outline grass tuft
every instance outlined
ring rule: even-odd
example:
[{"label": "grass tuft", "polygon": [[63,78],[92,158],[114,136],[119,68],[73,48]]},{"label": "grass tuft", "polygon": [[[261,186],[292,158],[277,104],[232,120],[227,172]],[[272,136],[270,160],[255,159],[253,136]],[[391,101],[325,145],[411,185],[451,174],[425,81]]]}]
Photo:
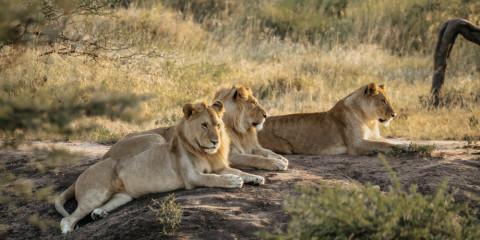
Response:
[{"label": "grass tuft", "polygon": [[421,156],[422,157],[431,157],[433,152],[436,148],[435,144],[431,145],[421,145],[413,143],[411,143],[407,146],[398,146],[396,145],[392,146],[392,150],[389,153],[390,155],[395,156],[408,155],[417,154]]},{"label": "grass tuft", "polygon": [[153,204],[148,206],[151,211],[154,212],[160,225],[161,225],[162,230],[161,234],[164,236],[168,236],[174,233],[175,231],[180,225],[183,211],[180,205],[175,203],[175,198],[173,193],[169,195],[164,199],[159,201],[152,199]]}]

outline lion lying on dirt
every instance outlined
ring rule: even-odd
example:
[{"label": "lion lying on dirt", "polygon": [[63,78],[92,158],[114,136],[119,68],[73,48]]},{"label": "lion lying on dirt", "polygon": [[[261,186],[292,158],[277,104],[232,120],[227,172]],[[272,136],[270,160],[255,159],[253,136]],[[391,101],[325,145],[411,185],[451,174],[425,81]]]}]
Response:
[{"label": "lion lying on dirt", "polygon": [[258,139],[261,145],[278,153],[285,154],[363,154],[371,152],[374,150],[383,151],[390,151],[393,144],[386,141],[380,135],[378,127],[378,122],[382,122],[386,127],[396,115],[391,105],[390,100],[385,91],[386,87],[383,85],[377,86],[374,82],[360,88],[345,98],[339,101],[333,108],[326,112],[310,113],[305,113],[268,117],[263,130],[258,132]]},{"label": "lion lying on dirt", "polygon": [[[235,188],[241,188],[244,182],[252,182],[256,184],[264,184],[264,177],[249,174],[229,167],[227,157],[229,153],[229,139],[226,134],[222,117],[224,110],[222,102],[216,100],[212,106],[208,106],[204,103],[192,104],[188,103],[183,106],[184,116],[175,128],[175,135],[169,143],[163,144],[159,141],[155,143],[149,143],[150,148],[140,153],[122,158],[107,158],[93,165],[80,175],[74,184],[73,184],[56,199],[55,208],[64,217],[60,224],[63,233],[71,232],[78,221],[90,213],[94,220],[106,216],[108,212],[136,198],[149,193],[165,192],[183,188],[191,189],[197,186]],[[70,216],[63,206],[68,199],[75,195],[78,205],[76,209]]]},{"label": "lion lying on dirt", "polygon": [[[285,170],[288,166],[288,160],[270,150],[264,148],[258,143],[257,136],[257,131],[261,129],[267,115],[265,111],[254,96],[249,88],[239,87],[220,89],[215,95],[213,99],[223,101],[226,110],[223,117],[231,144],[231,149],[229,157],[230,164],[234,167],[243,169],[248,168],[252,168],[272,170]],[[113,145],[103,158],[135,154],[149,148],[151,144],[156,144],[173,138],[175,134],[174,127],[164,127],[128,135]]]}]

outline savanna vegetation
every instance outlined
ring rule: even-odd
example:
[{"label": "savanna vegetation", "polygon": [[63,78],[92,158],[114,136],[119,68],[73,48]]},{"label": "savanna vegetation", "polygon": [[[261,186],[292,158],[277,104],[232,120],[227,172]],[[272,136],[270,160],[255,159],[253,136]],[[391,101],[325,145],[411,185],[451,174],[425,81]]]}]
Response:
[{"label": "savanna vegetation", "polygon": [[[83,140],[101,143],[113,143],[128,133],[174,124],[181,115],[181,104],[199,99],[210,99],[219,87],[241,85],[250,87],[270,115],[298,112],[324,111],[357,88],[370,82],[385,83],[398,116],[389,126],[380,130],[383,136],[416,139],[450,139],[480,141],[480,47],[459,37],[452,52],[439,108],[429,107],[429,92],[433,74],[433,53],[440,24],[451,18],[463,18],[478,26],[480,22],[480,2],[473,0],[388,0],[250,0],[240,1],[218,0],[154,0],[138,1],[101,0],[24,0],[18,1],[0,0],[0,130],[3,146],[14,146],[23,139]],[[25,185],[22,177],[5,174],[0,178],[1,201],[5,204],[18,197],[35,197],[31,185]],[[56,165],[60,158],[58,150],[34,165],[41,169]],[[51,189],[46,188],[37,197],[47,199]],[[19,184],[3,184],[14,181]]]},{"label": "savanna vegetation", "polygon": [[324,184],[315,189],[304,187],[298,187],[299,196],[286,198],[284,209],[292,215],[292,220],[289,224],[286,233],[275,235],[264,232],[259,233],[263,239],[477,239],[480,235],[478,219],[475,219],[476,209],[472,209],[468,203],[456,203],[454,196],[458,191],[448,192],[448,179],[444,179],[433,194],[422,195],[418,190],[418,185],[411,185],[408,192],[404,191],[395,173],[387,162],[384,156],[380,155],[380,158],[389,171],[394,187],[386,193],[368,184],[364,185],[359,184],[359,189],[349,189],[340,185],[333,187]]},{"label": "savanna vegetation", "polygon": [[[98,91],[105,93],[129,93],[135,96],[150,95],[155,97],[144,102],[140,111],[129,111],[130,116],[145,120],[143,124],[112,121],[104,117],[90,118],[88,124],[96,124],[93,130],[68,138],[111,143],[127,133],[160,126],[172,125],[180,115],[180,104],[202,98],[211,98],[218,87],[237,84],[251,87],[271,115],[295,112],[323,111],[360,86],[369,82],[386,83],[394,105],[400,116],[387,128],[381,130],[385,136],[418,139],[479,139],[478,124],[473,120],[478,119],[480,48],[460,37],[454,47],[449,63],[443,95],[443,108],[428,109],[428,95],[433,73],[433,52],[440,23],[451,18],[465,18],[478,26],[480,22],[480,2],[467,0],[449,1],[423,0],[395,1],[318,0],[238,1],[169,0],[131,2],[128,8],[122,7],[126,1],[101,0],[95,1],[60,1],[26,1],[21,3],[5,2],[1,33],[2,37],[0,71],[2,99],[18,99],[36,105],[46,95],[49,101],[58,101],[66,96],[77,96],[79,101],[88,101]],[[62,134],[54,136],[36,133],[34,138],[66,138]],[[2,127],[1,131],[4,138],[9,130],[18,131],[16,127],[9,129]]]}]

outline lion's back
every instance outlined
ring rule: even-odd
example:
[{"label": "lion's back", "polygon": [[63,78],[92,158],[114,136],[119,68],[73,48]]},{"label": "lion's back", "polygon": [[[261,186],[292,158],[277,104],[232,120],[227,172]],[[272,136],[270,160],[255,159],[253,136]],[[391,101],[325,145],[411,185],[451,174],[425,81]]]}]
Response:
[{"label": "lion's back", "polygon": [[317,113],[302,113],[268,117],[265,123],[264,129],[258,132],[258,140],[262,146],[278,153],[289,154],[316,154],[341,153],[346,152],[339,127],[335,119],[329,112],[321,112]]}]

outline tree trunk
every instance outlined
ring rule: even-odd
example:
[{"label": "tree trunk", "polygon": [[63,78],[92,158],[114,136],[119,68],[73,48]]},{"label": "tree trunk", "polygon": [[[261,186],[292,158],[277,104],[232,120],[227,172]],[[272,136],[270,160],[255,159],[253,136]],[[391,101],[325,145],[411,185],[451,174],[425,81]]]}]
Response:
[{"label": "tree trunk", "polygon": [[435,48],[434,59],[434,74],[430,93],[433,106],[438,106],[439,102],[439,95],[444,82],[447,65],[447,61],[449,57],[456,38],[458,34],[460,34],[469,41],[480,45],[480,28],[472,24],[464,19],[450,19],[445,22],[440,26],[440,30],[438,40]]}]

